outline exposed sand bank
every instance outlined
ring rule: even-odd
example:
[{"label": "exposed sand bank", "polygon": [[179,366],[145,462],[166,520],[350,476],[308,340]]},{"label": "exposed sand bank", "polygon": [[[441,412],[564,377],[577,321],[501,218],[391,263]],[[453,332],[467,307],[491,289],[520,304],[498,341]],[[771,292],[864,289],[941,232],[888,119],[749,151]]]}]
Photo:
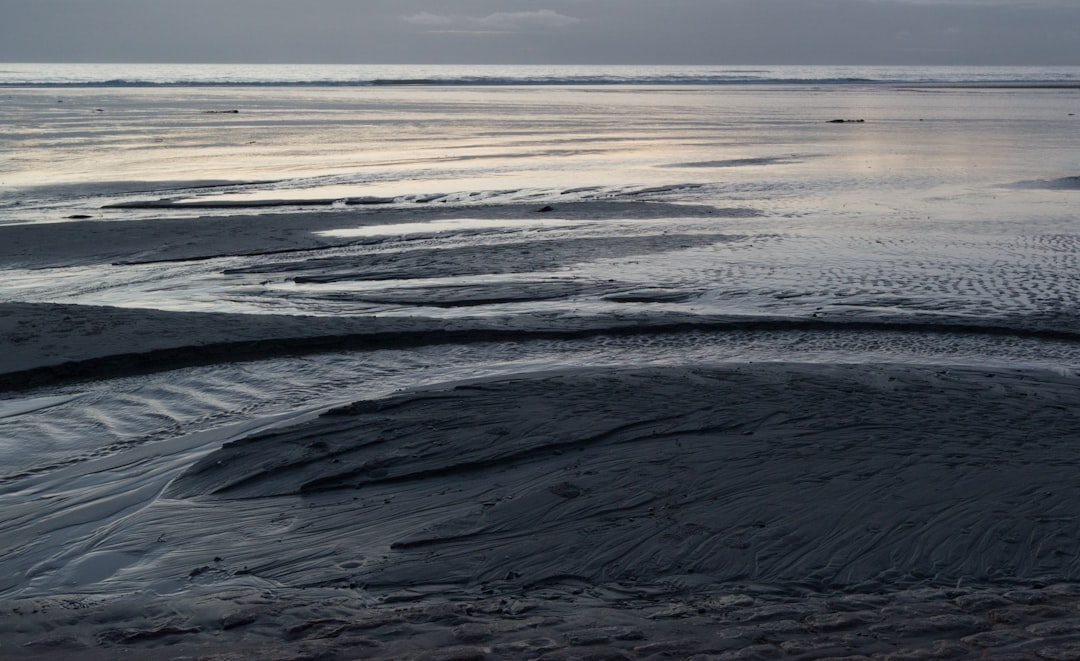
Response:
[{"label": "exposed sand bank", "polygon": [[[1054,326],[1025,329],[999,325],[990,320],[967,322],[933,317],[868,320],[841,315],[814,318],[773,316],[708,315],[645,310],[615,314],[579,315],[544,313],[460,319],[436,319],[420,317],[315,317],[166,311],[44,303],[1,303],[0,316],[0,394],[38,386],[118,377],[228,361],[248,361],[341,351],[412,348],[435,345],[660,335],[676,333],[720,333],[745,340],[786,335],[789,348],[841,351],[879,349],[884,338],[909,351],[931,341],[940,348],[925,347],[928,358],[958,352],[970,355],[972,342],[981,338],[1002,355],[1054,356],[1075,354],[1077,334]],[[630,301],[664,299],[664,291],[629,294]]]},{"label": "exposed sand bank", "polygon": [[[118,260],[126,264],[206,259],[235,255],[262,255],[364,243],[364,240],[335,238],[320,233],[344,228],[373,227],[398,223],[481,217],[533,220],[544,204],[520,204],[476,205],[413,206],[345,213],[332,213],[295,210],[282,214],[233,215],[221,217],[159,218],[150,223],[119,221],[77,221],[40,224],[0,225],[0,264],[7,268],[21,266],[36,268],[107,263]],[[707,205],[594,201],[558,203],[558,216],[570,220],[597,220],[617,218],[651,219],[688,216],[715,217],[753,216],[754,211],[742,208],[718,208]]]},{"label": "exposed sand bank", "polygon": [[[587,371],[473,383],[332,409],[315,421],[233,442],[202,460],[166,490],[165,497],[243,500],[292,495],[313,504],[326,497],[337,507],[383,510],[378,496],[409,499],[423,522],[379,514],[379,547],[392,549],[408,567],[398,573],[355,546],[366,562],[345,580],[366,585],[417,583],[538,585],[570,575],[592,582],[703,573],[715,583],[746,580],[826,586],[941,581],[1080,577],[1080,543],[1071,534],[1072,473],[1080,454],[1071,441],[1080,430],[1080,382],[1075,377],[1035,373],[881,366],[808,366],[767,364],[693,370]],[[326,531],[347,538],[345,520]],[[932,424],[919,424],[940,411]],[[431,504],[417,501],[428,492]]]},{"label": "exposed sand bank", "polygon": [[[830,237],[797,245],[793,234],[762,234],[765,224],[751,208],[677,204],[592,201],[558,204],[552,212],[540,214],[538,205],[484,205],[123,222],[81,222],[0,226],[0,262],[9,268],[6,286],[24,302],[0,302],[0,389],[9,391],[35,385],[144,373],[184,366],[332,351],[414,347],[448,343],[505,342],[673,332],[773,332],[853,337],[852,333],[932,334],[940,347],[976,335],[1016,342],[1072,342],[1078,337],[1070,317],[1046,302],[1076,292],[1062,262],[1074,243],[1060,234],[987,247],[959,241],[944,248],[996,258],[1002,249],[1018,255],[1014,264],[995,264],[994,278],[973,277],[964,268],[950,274],[936,253],[916,255],[906,237],[858,241],[817,266],[815,255],[838,249]],[[868,274],[848,270],[842,259],[862,257],[872,242],[884,265]],[[674,278],[653,281],[655,268],[679,265]],[[116,300],[116,305],[71,305],[72,291],[76,300]],[[204,307],[243,310],[248,314],[206,312]],[[799,258],[805,265],[784,266],[783,258]]]},{"label": "exposed sand bank", "polygon": [[[571,371],[451,384],[343,407],[290,426],[240,435],[166,485],[151,488],[144,505],[103,518],[49,559],[50,539],[69,534],[71,506],[39,511],[33,524],[5,530],[7,566],[28,580],[16,593],[54,595],[6,602],[5,650],[25,656],[152,653],[171,657],[263,653],[269,658],[399,658],[452,647],[456,658],[645,658],[733,653],[810,658],[859,654],[1066,656],[1076,647],[1080,542],[1075,538],[1080,379],[1048,372],[877,365],[760,364],[688,368]],[[67,477],[98,472],[92,461]]]}]

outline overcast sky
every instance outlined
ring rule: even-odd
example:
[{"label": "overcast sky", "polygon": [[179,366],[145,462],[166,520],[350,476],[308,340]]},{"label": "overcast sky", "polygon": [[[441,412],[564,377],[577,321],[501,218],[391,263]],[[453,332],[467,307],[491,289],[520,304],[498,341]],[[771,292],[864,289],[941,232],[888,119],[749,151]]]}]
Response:
[{"label": "overcast sky", "polygon": [[341,63],[854,64],[1080,64],[1080,0],[0,0],[0,62],[262,62]]}]

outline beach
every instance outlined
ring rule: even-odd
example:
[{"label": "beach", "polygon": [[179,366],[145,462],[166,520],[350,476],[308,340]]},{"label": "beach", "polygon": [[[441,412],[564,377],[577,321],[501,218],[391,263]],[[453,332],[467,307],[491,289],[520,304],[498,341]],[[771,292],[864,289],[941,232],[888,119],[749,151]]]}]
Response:
[{"label": "beach", "polygon": [[12,85],[0,90],[9,162],[0,175],[0,657],[13,658],[541,658],[1070,658],[1080,647],[1080,540],[1076,513],[1080,426],[1077,241],[1076,85],[1033,78],[852,81],[824,71],[820,79],[719,83],[695,70],[681,78],[550,78],[439,80],[403,84],[241,83]]}]

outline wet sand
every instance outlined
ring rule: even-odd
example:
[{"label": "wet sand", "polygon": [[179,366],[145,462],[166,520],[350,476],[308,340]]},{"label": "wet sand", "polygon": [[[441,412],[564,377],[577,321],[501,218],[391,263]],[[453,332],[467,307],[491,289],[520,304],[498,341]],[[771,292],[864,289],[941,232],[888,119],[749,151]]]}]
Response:
[{"label": "wet sand", "polygon": [[[1080,380],[1053,372],[876,365],[837,366],[772,363],[721,367],[565,371],[454,383],[351,404],[266,429],[201,438],[201,460],[161,486],[148,467],[95,460],[37,480],[37,488],[61,496],[50,505],[27,506],[4,524],[9,576],[26,576],[23,591],[44,595],[5,601],[4,652],[13,658],[127,653],[206,658],[577,658],[652,658],[662,654],[812,658],[861,655],[928,658],[987,654],[999,659],[1069,655],[1076,645],[1080,546],[1073,532]],[[89,478],[106,470],[130,473],[142,487],[94,494]]]},{"label": "wet sand", "polygon": [[[684,658],[1071,658],[1080,640],[1080,544],[1075,536],[1080,394],[1072,172],[1064,166],[1065,98],[992,90],[935,93],[743,91],[726,97],[737,116],[707,91],[563,91],[538,101],[531,92],[392,90],[358,100],[356,91],[290,92],[280,99],[215,90],[215,100],[242,98],[271,114],[283,146],[265,151],[248,140],[241,169],[193,174],[233,138],[236,121],[255,131],[259,113],[204,118],[182,94],[162,90],[170,112],[137,118],[172,140],[200,146],[178,165],[145,152],[161,181],[191,179],[189,188],[124,184],[141,165],[124,161],[98,192],[73,169],[74,193],[60,186],[37,199],[6,192],[0,227],[0,499],[0,656],[7,658]],[[346,174],[320,170],[330,139],[294,119],[309,102],[321,106],[320,128],[349,121],[352,150],[335,151],[334,169],[365,152],[365,167]],[[352,126],[352,103],[389,119],[381,136],[411,135],[409,164],[386,161],[399,139],[362,153],[367,128]],[[274,184],[283,150],[304,148],[296,181]],[[469,136],[447,131],[433,147],[419,117],[448,126],[467,116]],[[868,122],[835,127],[824,120],[848,115],[850,100]],[[368,190],[360,184],[373,170],[397,173]],[[1039,122],[1017,122],[1010,113],[1045,113]],[[529,116],[487,110],[494,99]],[[63,219],[94,204],[88,220]],[[805,98],[824,104],[807,118]],[[559,135],[534,133],[541,119]],[[453,107],[422,103],[446,95]]]},{"label": "wet sand", "polygon": [[[5,479],[3,653],[12,658],[109,658],[118,653],[190,658],[579,658],[900,656],[1067,656],[1076,644],[1080,547],[1073,533],[1080,382],[1072,369],[942,362],[913,353],[912,345],[972,346],[1002,361],[1026,345],[1033,352],[1070,351],[1076,337],[1060,323],[1008,326],[990,319],[845,314],[722,315],[650,306],[685,304],[686,289],[608,284],[613,312],[529,312],[444,318],[410,315],[260,315],[28,302],[2,304],[3,385],[11,395],[0,416],[12,420],[79,405],[83,383],[173,370],[292,356],[551,341],[606,343],[629,335],[669,342],[683,334],[777,347],[772,359],[652,367],[572,367],[436,383],[395,394],[224,424],[32,471]],[[316,273],[331,283],[381,271],[408,280],[420,274],[556,269],[572,261],[662,255],[666,249],[755,241],[729,231],[621,240],[556,239],[559,250],[512,249],[481,262],[464,248],[439,248],[413,260],[407,249],[380,263],[326,253],[369,238],[325,239],[311,230],[342,226],[342,217],[277,216],[267,222],[305,229],[293,251],[267,252],[275,237],[212,220],[175,221],[175,243],[167,223],[7,226],[6,259],[36,268],[65,263],[93,269],[131,254],[121,267],[245,258],[247,275]],[[537,302],[581,295],[561,284],[508,283],[486,287],[399,287],[376,303],[429,306],[427,298],[481,310],[509,295]],[[740,223],[746,215],[721,208],[623,202],[569,205],[556,214],[564,220],[688,216]],[[437,211],[428,222],[450,217],[531,218],[535,207]],[[791,347],[816,341],[848,356],[846,364],[799,362]],[[356,227],[394,224],[403,211],[358,214]],[[112,229],[122,241],[100,240]]]}]

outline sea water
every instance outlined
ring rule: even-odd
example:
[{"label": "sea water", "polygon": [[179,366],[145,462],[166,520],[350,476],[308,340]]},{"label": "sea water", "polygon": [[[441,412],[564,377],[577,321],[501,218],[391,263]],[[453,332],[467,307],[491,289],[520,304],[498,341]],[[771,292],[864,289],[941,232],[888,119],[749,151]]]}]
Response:
[{"label": "sea water", "polygon": [[[1068,159],[1080,68],[698,67],[433,67],[0,64],[0,147],[7,156],[0,172],[0,222],[41,221],[94,212],[97,218],[145,217],[100,208],[111,203],[167,197],[180,201],[210,194],[239,194],[237,199],[387,197],[486,193],[507,188],[552,189],[581,183],[609,188],[677,183],[707,184],[722,195],[757,187],[774,199],[807,190],[832,195],[870,177],[885,192],[894,186],[960,182],[1056,175]],[[809,164],[821,174],[807,181],[808,168],[780,180],[760,176],[770,169],[752,168],[749,181],[739,166]],[[865,119],[873,125],[844,133],[820,124],[833,119]],[[1029,164],[1016,150],[1039,159]]]},{"label": "sea water", "polygon": [[7,87],[36,86],[66,87],[183,86],[306,86],[455,85],[459,86],[653,84],[727,85],[792,83],[825,84],[876,83],[1013,84],[1080,84],[1080,66],[849,66],[793,65],[776,66],[668,65],[386,65],[85,63],[0,63],[0,85]]},{"label": "sea water", "polygon": [[[380,67],[112,65],[5,65],[0,68],[3,168],[0,174],[0,225],[60,222],[76,217],[99,222],[310,212],[343,216],[340,227],[322,227],[325,236],[359,236],[351,214],[364,209],[476,208],[477,218],[456,218],[456,232],[431,224],[444,246],[507,244],[536,231],[545,237],[726,233],[759,240],[726,243],[718,260],[716,244],[688,247],[675,262],[661,256],[635,260],[633,280],[640,286],[659,285],[698,291],[697,308],[753,310],[837,303],[853,306],[957,311],[978,316],[1006,311],[1047,314],[1068,306],[1076,291],[1067,264],[1077,191],[1078,68],[683,67]],[[415,312],[409,307],[365,304],[335,295],[357,282],[300,286],[288,271],[271,278],[220,278],[221,270],[258,275],[265,258],[224,258],[204,264],[9,271],[0,288],[4,300],[70,302],[189,310],[326,314]],[[603,226],[537,215],[535,222],[463,232],[493,221],[485,216],[500,205],[569,203],[595,201],[661,202],[722,207],[725,218],[610,219]],[[597,281],[615,264],[571,259],[558,278]],[[361,229],[371,237],[417,234],[406,217],[394,226]],[[428,285],[470,284],[448,272]],[[364,279],[367,291],[402,286]],[[425,314],[460,315],[476,310],[424,310]]]}]

